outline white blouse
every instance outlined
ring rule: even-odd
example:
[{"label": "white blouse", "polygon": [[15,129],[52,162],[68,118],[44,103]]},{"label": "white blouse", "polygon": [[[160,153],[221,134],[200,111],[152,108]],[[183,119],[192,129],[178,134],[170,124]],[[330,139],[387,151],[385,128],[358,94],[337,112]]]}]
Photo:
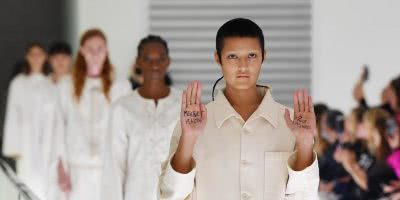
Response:
[{"label": "white blouse", "polygon": [[52,132],[50,123],[51,124],[55,107],[56,98],[51,81],[47,77],[42,74],[32,74],[28,75],[20,74],[13,79],[10,85],[4,127],[4,136],[3,155],[17,158],[17,174],[26,185],[41,199],[45,198],[45,186],[47,178]]},{"label": "white blouse", "polygon": [[[108,130],[110,104],[119,98],[132,92],[129,81],[114,81],[110,89],[108,100],[102,90],[102,81],[98,78],[86,78],[79,102],[75,99],[73,84],[71,77],[66,77],[59,83],[58,108],[53,124],[53,130],[56,135],[53,139],[52,157],[51,164],[49,197],[57,199],[60,192],[57,183],[57,164],[59,159],[61,159],[71,178],[72,191],[70,195],[70,199],[97,199],[96,196],[99,196],[100,184],[98,180],[101,175],[101,170],[103,165],[104,149],[106,142],[106,134]],[[84,169],[90,170],[87,172],[81,171]]]},{"label": "white blouse", "polygon": [[101,79],[95,78],[86,78],[82,93],[78,103],[76,99],[73,90],[72,78],[68,77],[61,81],[59,87],[59,103],[58,120],[56,120],[56,131],[62,135],[56,146],[59,151],[59,156],[62,160],[67,162],[67,166],[74,165],[83,165],[102,166],[103,162],[102,156],[103,156],[106,133],[108,129],[108,122],[109,110],[111,103],[120,97],[130,93],[131,89],[128,81],[120,82],[116,82],[112,84],[109,95],[110,99],[108,101],[102,91],[102,84]]},{"label": "white blouse", "polygon": [[172,88],[168,97],[158,100],[157,106],[153,99],[145,99],[139,94],[137,90],[132,94],[121,99],[114,104],[111,112],[110,129],[108,133],[106,159],[104,171],[102,193],[102,199],[107,200],[111,199],[116,200],[141,199],[150,200],[157,200],[159,191],[159,179],[162,169],[162,163],[168,159],[168,154],[171,136],[175,125],[179,119],[180,113],[181,97],[181,93]]}]

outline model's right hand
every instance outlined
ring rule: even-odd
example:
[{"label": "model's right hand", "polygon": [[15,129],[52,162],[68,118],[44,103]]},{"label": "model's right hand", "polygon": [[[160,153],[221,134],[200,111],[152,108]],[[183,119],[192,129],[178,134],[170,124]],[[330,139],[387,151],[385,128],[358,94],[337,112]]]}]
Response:
[{"label": "model's right hand", "polygon": [[207,121],[207,113],[205,105],[201,103],[201,86],[199,82],[195,81],[189,84],[186,91],[184,91],[182,96],[181,117],[180,115],[182,132],[176,152],[172,159],[171,164],[174,170],[180,173],[187,173],[191,171],[193,167],[193,160],[192,156],[195,144],[199,135],[203,132]]},{"label": "model's right hand", "polygon": [[69,193],[71,190],[71,183],[70,178],[66,171],[65,170],[63,165],[60,159],[57,166],[58,182],[58,184],[61,190],[65,193]]},{"label": "model's right hand", "polygon": [[201,96],[202,88],[201,84],[197,81],[190,82],[187,87],[187,90],[183,92],[182,98],[181,117],[182,138],[183,137],[190,140],[196,140],[199,135],[203,132],[207,121],[207,112],[206,107],[201,101]]}]

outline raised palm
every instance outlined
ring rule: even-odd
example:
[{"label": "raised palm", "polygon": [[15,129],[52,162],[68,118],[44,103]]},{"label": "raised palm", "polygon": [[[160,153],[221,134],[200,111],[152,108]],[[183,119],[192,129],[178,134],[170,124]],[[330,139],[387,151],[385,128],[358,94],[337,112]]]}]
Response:
[{"label": "raised palm", "polygon": [[285,120],[287,125],[296,137],[296,145],[313,145],[313,140],[316,135],[317,131],[316,124],[316,119],[314,111],[312,99],[305,90],[300,90],[293,93],[294,115],[293,121],[290,117],[289,111],[286,108],[285,115]]},{"label": "raised palm", "polygon": [[207,120],[207,113],[206,106],[201,103],[201,96],[202,88],[201,84],[197,81],[192,81],[194,82],[189,83],[187,87],[186,91],[183,92],[182,96],[181,119],[181,123],[182,133],[194,136],[197,136],[202,133],[205,127]]}]

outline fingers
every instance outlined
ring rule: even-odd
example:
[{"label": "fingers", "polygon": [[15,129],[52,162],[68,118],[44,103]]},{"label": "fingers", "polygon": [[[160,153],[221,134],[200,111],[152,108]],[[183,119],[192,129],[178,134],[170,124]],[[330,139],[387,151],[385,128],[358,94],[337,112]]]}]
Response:
[{"label": "fingers", "polygon": [[293,104],[295,113],[298,112],[314,112],[313,104],[311,96],[309,96],[308,92],[305,90],[296,90],[293,95]]},{"label": "fingers", "polygon": [[309,100],[309,96],[306,90],[303,91],[304,102],[305,112],[310,112]]},{"label": "fingers", "polygon": [[196,104],[201,104],[201,96],[202,90],[202,86],[198,81],[197,86],[198,84],[196,95]]},{"label": "fingers", "polygon": [[198,85],[197,81],[193,81],[192,84],[193,85],[190,99],[190,105],[196,104],[196,99],[198,87]]},{"label": "fingers", "polygon": [[290,113],[288,109],[285,109],[284,120],[285,118],[286,125],[290,128],[291,127],[293,122],[290,117]]},{"label": "fingers", "polygon": [[305,111],[304,100],[304,91],[303,93],[300,89],[297,93],[298,97],[299,107],[300,112],[304,112]]},{"label": "fingers", "polygon": [[296,113],[300,112],[300,110],[298,97],[297,93],[298,95],[297,89],[293,94],[293,100],[294,112]]},{"label": "fingers", "polygon": [[314,106],[313,101],[311,96],[308,97],[309,101],[308,99],[310,110],[311,113],[314,113]]},{"label": "fingers", "polygon": [[187,108],[187,104],[186,95],[187,97],[186,91],[183,91],[182,96],[182,100],[181,109],[182,111],[186,109]]},{"label": "fingers", "polygon": [[197,81],[193,81],[188,84],[186,92],[186,107],[192,105],[196,104],[200,104],[201,100],[201,84]]},{"label": "fingers", "polygon": [[188,84],[186,92],[186,102],[187,106],[190,106],[191,104],[191,98],[193,85],[192,82]]}]

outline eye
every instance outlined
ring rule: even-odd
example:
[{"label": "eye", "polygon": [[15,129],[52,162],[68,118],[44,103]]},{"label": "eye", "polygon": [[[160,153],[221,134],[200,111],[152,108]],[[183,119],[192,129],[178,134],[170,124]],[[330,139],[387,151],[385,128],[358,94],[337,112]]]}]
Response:
[{"label": "eye", "polygon": [[227,56],[229,60],[230,59],[236,59],[238,57],[236,55],[232,54],[231,54]]},{"label": "eye", "polygon": [[248,56],[248,58],[256,58],[257,56],[257,54],[255,53],[250,53]]}]

